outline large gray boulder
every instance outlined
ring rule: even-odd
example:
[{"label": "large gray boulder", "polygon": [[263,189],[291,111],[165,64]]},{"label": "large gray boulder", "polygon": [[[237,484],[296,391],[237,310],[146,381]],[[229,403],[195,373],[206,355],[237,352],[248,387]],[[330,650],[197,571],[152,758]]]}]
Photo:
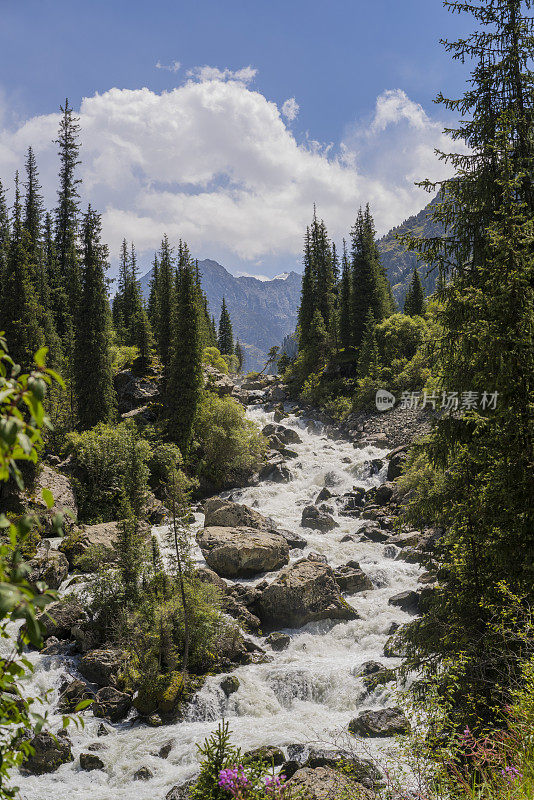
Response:
[{"label": "large gray boulder", "polygon": [[30,743],[34,752],[25,759],[21,768],[21,772],[28,774],[39,775],[53,772],[59,768],[62,764],[73,761],[71,743],[66,735],[61,734],[54,736],[48,732],[43,731],[31,739]]},{"label": "large gray boulder", "polygon": [[108,647],[91,650],[82,657],[79,664],[79,670],[84,677],[88,680],[101,686],[108,686],[116,684],[117,675],[121,668],[124,662],[124,655],[123,651],[117,648]]},{"label": "large gray boulder", "polygon": [[58,706],[61,711],[73,712],[78,704],[84,700],[93,699],[93,693],[83,681],[77,679],[73,679],[62,692],[59,698]]},{"label": "large gray boulder", "polygon": [[197,535],[197,540],[208,565],[220,576],[229,578],[250,576],[263,572],[279,569],[289,562],[289,547],[285,538],[275,533],[244,527],[239,528],[225,527],[207,527]]},{"label": "large gray boulder", "polygon": [[275,436],[285,444],[297,444],[302,443],[302,440],[298,433],[293,429],[280,424],[270,423],[262,429],[263,435],[267,437]]},{"label": "large gray boulder", "polygon": [[46,542],[44,546],[39,547],[35,556],[28,563],[30,570],[28,577],[28,581],[34,586],[38,581],[43,581],[51,589],[58,589],[67,576],[69,569],[69,563],[65,555],[57,550],[46,546],[50,542]]},{"label": "large gray boulder", "polygon": [[[33,489],[33,502],[39,506],[39,517],[44,526],[44,535],[55,534],[52,523],[53,516],[58,513],[64,514],[64,527],[67,531],[77,518],[78,510],[74,491],[69,477],[47,465],[43,464],[38,472]],[[51,491],[54,499],[54,505],[49,510],[42,496],[42,489],[47,489]]]},{"label": "large gray boulder", "polygon": [[349,723],[349,731],[354,734],[364,737],[386,737],[409,733],[411,729],[410,723],[401,709],[396,707],[372,711],[365,711],[361,713]]},{"label": "large gray boulder", "polygon": [[97,692],[92,708],[95,717],[106,718],[113,722],[119,721],[127,715],[131,706],[131,698],[129,694],[120,691],[113,687],[109,686],[101,689]]},{"label": "large gray boulder", "polygon": [[298,796],[302,796],[309,800],[331,800],[335,798],[348,797],[361,799],[375,797],[370,792],[347,776],[329,766],[312,768],[305,767],[297,770],[287,783],[288,787]]},{"label": "large gray boulder", "polygon": [[358,614],[343,598],[335,581],[333,570],[325,563],[308,559],[303,559],[288,567],[270,584],[263,591],[256,607],[257,612],[265,627],[269,629],[288,627],[300,627],[314,620],[331,619],[349,620],[358,618]]},{"label": "large gray boulder", "polygon": [[306,767],[314,769],[320,767],[329,767],[335,769],[340,769],[346,774],[350,774],[351,778],[369,788],[383,785],[383,775],[371,760],[359,757],[349,751],[341,749],[319,746],[311,744],[297,744],[288,746],[288,758],[297,762],[300,767]]},{"label": "large gray boulder", "polygon": [[304,507],[301,518],[301,527],[304,527],[317,530],[324,532],[327,532],[339,526],[332,516],[332,515],[327,512],[320,509],[313,505]]},{"label": "large gray boulder", "polygon": [[258,512],[244,505],[220,498],[216,497],[207,500],[204,505],[205,520],[204,527],[245,527],[257,529],[268,529],[270,526],[269,520]]},{"label": "large gray boulder", "polygon": [[334,573],[335,580],[342,592],[352,594],[373,589],[373,583],[369,577],[360,567],[359,563],[355,561],[351,561],[344,565],[335,568]]},{"label": "large gray boulder", "polygon": [[44,612],[39,615],[38,620],[43,630],[43,638],[46,639],[53,635],[59,639],[70,639],[72,628],[84,623],[87,619],[87,615],[83,607],[79,601],[70,599],[68,600],[62,600],[49,604]]}]

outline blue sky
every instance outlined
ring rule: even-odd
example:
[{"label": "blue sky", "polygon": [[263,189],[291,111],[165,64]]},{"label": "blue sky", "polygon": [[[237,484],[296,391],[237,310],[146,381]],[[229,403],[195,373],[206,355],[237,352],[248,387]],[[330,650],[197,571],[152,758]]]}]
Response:
[{"label": "blue sky", "polygon": [[421,207],[426,199],[411,184],[432,168],[431,148],[445,143],[440,133],[445,116],[431,101],[440,89],[455,96],[464,87],[466,68],[452,62],[437,40],[464,32],[464,20],[445,11],[440,0],[331,0],[327,3],[301,0],[168,2],[156,1],[1,0],[3,22],[0,34],[0,89],[4,150],[0,154],[0,177],[7,183],[28,142],[36,149],[48,202],[53,202],[55,164],[52,143],[58,105],[67,95],[82,117],[85,197],[97,203],[104,215],[104,229],[113,251],[123,234],[134,239],[146,259],[164,229],[188,239],[199,257],[214,257],[234,270],[269,275],[298,264],[301,232],[315,199],[336,240],[347,233],[359,202],[371,201],[381,233]]}]

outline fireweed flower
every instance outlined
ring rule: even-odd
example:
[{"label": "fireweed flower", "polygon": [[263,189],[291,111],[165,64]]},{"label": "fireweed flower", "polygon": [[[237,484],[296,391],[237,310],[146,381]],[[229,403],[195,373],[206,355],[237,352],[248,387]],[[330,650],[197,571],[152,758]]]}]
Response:
[{"label": "fireweed flower", "polygon": [[234,766],[220,771],[218,783],[219,787],[229,792],[234,798],[243,798],[250,785],[250,781],[245,774],[243,765]]},{"label": "fireweed flower", "polygon": [[515,766],[511,765],[512,766],[505,766],[503,770],[501,770],[501,774],[512,784],[518,778],[522,777],[522,773]]},{"label": "fireweed flower", "polygon": [[265,789],[267,796],[272,797],[281,797],[284,791],[283,781],[285,780],[285,775],[281,774],[280,775],[266,776],[264,780],[265,780]]}]

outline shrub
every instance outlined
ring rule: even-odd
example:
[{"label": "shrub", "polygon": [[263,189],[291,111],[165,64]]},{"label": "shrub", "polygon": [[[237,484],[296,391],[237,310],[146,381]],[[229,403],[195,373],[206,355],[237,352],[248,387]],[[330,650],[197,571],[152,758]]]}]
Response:
[{"label": "shrub", "polygon": [[183,459],[178,446],[173,443],[159,443],[154,446],[148,463],[150,471],[150,483],[152,488],[156,491],[167,485],[170,477],[175,472],[180,471],[183,464]]},{"label": "shrub", "polygon": [[225,362],[227,366],[227,372],[236,373],[238,372],[239,362],[238,358],[233,354],[229,355],[224,353],[221,357]]},{"label": "shrub", "polygon": [[68,439],[73,458],[74,476],[74,485],[81,521],[109,521],[117,518],[121,504],[126,499],[134,503],[135,496],[147,492],[149,472],[148,463],[151,454],[150,444],[140,437],[134,422],[124,422],[114,426],[101,423],[95,427],[82,433],[71,433]]},{"label": "shrub", "polygon": [[350,398],[341,395],[330,399],[325,402],[323,407],[326,412],[335,419],[341,421],[345,419],[350,413],[352,409],[352,403]]},{"label": "shrub", "polygon": [[403,358],[412,359],[423,340],[426,321],[420,317],[412,317],[398,313],[392,315],[376,325],[375,331],[380,354],[381,363],[390,364],[395,359]]},{"label": "shrub", "polygon": [[202,360],[203,364],[209,365],[224,374],[228,374],[228,363],[217,348],[212,346],[203,348]]},{"label": "shrub", "polygon": [[232,398],[220,398],[211,393],[207,393],[201,402],[194,425],[194,434],[196,445],[196,457],[198,461],[198,472],[201,477],[218,487],[238,482],[251,473],[259,467],[266,447],[265,442],[256,424],[246,419],[244,409]]},{"label": "shrub", "polygon": [[139,351],[136,346],[116,345],[111,344],[110,349],[113,374],[116,374],[128,366],[132,364],[139,355]]}]

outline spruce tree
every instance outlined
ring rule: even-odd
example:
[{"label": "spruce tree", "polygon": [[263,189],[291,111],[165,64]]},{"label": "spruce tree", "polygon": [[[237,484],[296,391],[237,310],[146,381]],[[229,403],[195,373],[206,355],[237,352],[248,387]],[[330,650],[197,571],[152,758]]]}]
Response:
[{"label": "spruce tree", "polygon": [[308,343],[306,350],[306,366],[308,372],[316,372],[324,365],[328,352],[328,333],[320,311],[316,308],[310,328]]},{"label": "spruce tree", "polygon": [[314,207],[314,215],[310,231],[311,262],[314,275],[314,309],[319,310],[327,331],[330,331],[333,319],[334,301],[334,288],[335,284],[332,248],[329,241],[324,221],[318,221]]},{"label": "spruce tree", "polygon": [[[432,216],[446,231],[440,238],[407,241],[425,263],[448,279],[442,288],[439,320],[444,329],[439,345],[439,365],[445,389],[460,398],[459,410],[442,415],[428,445],[428,454],[444,479],[434,498],[431,515],[445,527],[440,586],[426,616],[408,630],[412,655],[407,667],[424,668],[423,676],[438,683],[439,695],[450,700],[448,724],[458,729],[480,730],[508,702],[522,672],[522,628],[531,624],[530,611],[533,603],[534,459],[533,447],[534,325],[534,140],[531,133],[534,114],[534,39],[530,0],[492,0],[481,5],[447,2],[448,9],[473,15],[478,28],[465,38],[444,44],[456,59],[471,58],[474,63],[466,93],[457,101],[437,96],[447,108],[462,114],[462,122],[448,135],[462,143],[461,152],[440,155],[455,171],[455,177],[440,185],[444,190]],[[461,400],[468,397],[474,401],[464,407]],[[425,182],[427,188],[435,192],[436,184]],[[510,596],[515,608],[510,617]]]},{"label": "spruce tree", "polygon": [[303,261],[304,267],[301,291],[301,297],[298,315],[299,337],[299,350],[302,351],[306,349],[309,341],[311,326],[315,308],[315,278],[313,268],[311,248],[311,238],[310,229],[308,225],[305,236]]},{"label": "spruce tree", "polygon": [[359,378],[368,377],[374,378],[377,375],[379,366],[379,353],[375,329],[376,325],[372,310],[369,308],[365,323],[361,347],[359,352],[358,365],[357,369]]},{"label": "spruce tree", "polygon": [[[64,106],[60,107],[62,113],[57,142],[59,149],[60,165],[58,199],[58,205],[55,213],[56,219],[56,248],[59,271],[64,289],[69,299],[69,309],[72,316],[76,315],[81,289],[81,276],[76,247],[78,219],[78,205],[79,201],[78,186],[81,181],[76,176],[76,168],[79,164],[79,133],[80,127],[67,98]],[[67,331],[59,330],[61,336],[67,335]]]},{"label": "spruce tree", "polygon": [[236,340],[235,349],[235,355],[237,359],[237,371],[239,374],[242,370],[244,361],[244,355],[242,347],[239,341],[240,340]]},{"label": "spruce tree", "polygon": [[0,281],[2,286],[6,276],[7,262],[9,253],[10,231],[10,225],[9,214],[3,186],[0,180]]},{"label": "spruce tree", "polygon": [[224,296],[222,302],[218,333],[218,348],[222,355],[233,355],[234,351],[233,331],[230,316],[226,304]]},{"label": "spruce tree", "polygon": [[178,271],[178,285],[176,311],[173,328],[173,336],[167,386],[167,403],[169,434],[184,456],[188,454],[192,438],[193,425],[202,391],[202,352],[200,332],[200,317],[193,265],[187,251],[181,250]]},{"label": "spruce tree", "polygon": [[117,291],[113,299],[112,306],[112,315],[113,323],[119,342],[123,344],[127,343],[126,329],[127,325],[126,320],[126,299],[127,289],[130,278],[130,261],[127,240],[123,239],[120,252],[119,261],[119,272],[117,282]]},{"label": "spruce tree", "polygon": [[158,317],[158,287],[159,265],[157,254],[155,254],[154,257],[149,286],[149,295],[147,307],[147,313],[153,330],[155,330]]},{"label": "spruce tree", "polygon": [[414,268],[411,280],[409,285],[404,304],[404,313],[410,316],[422,316],[425,312],[425,308],[424,291],[418,270]]},{"label": "spruce tree", "polygon": [[339,332],[340,344],[342,348],[347,349],[352,344],[351,306],[352,284],[350,267],[345,238],[343,244],[342,268],[339,297]]},{"label": "spruce tree", "polygon": [[158,265],[155,304],[157,315],[154,321],[154,333],[159,357],[165,369],[170,365],[170,352],[173,334],[176,303],[175,292],[175,278],[174,257],[167,236],[164,235],[158,256]]},{"label": "spruce tree", "polygon": [[107,267],[107,247],[101,243],[101,225],[100,216],[89,206],[82,223],[82,271],[81,298],[75,321],[74,376],[75,382],[79,428],[86,429],[93,427],[100,422],[112,422],[116,414],[116,398],[114,389],[110,349],[110,329],[111,323],[105,271]]},{"label": "spruce tree", "polygon": [[24,185],[26,190],[24,205],[24,215],[23,226],[28,235],[29,248],[29,256],[36,269],[39,263],[41,254],[41,234],[43,207],[43,202],[36,161],[31,145],[27,153],[27,158],[25,163],[26,175],[27,177]]}]

